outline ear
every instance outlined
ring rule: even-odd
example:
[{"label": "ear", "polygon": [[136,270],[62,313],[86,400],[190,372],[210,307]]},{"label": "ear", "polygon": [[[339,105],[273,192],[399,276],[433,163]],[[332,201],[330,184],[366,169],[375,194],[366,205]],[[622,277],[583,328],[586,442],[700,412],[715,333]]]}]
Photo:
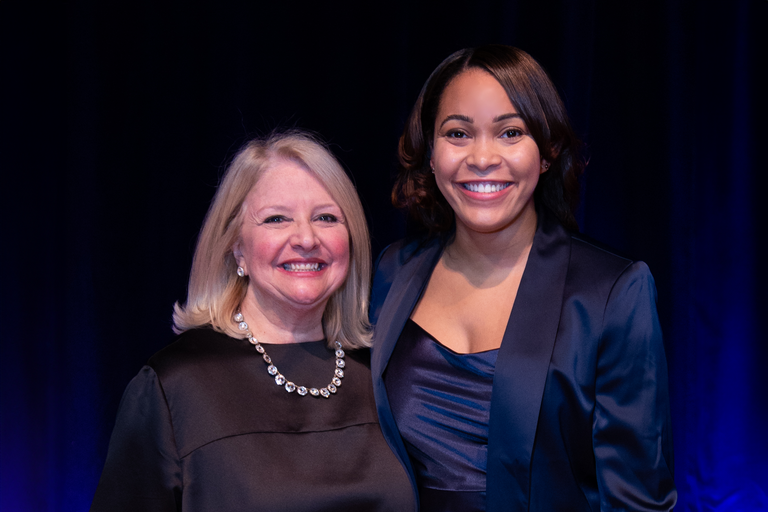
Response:
[{"label": "ear", "polygon": [[242,267],[247,271],[245,260],[241,247],[241,241],[239,238],[232,247],[233,255],[235,259],[238,266]]},{"label": "ear", "polygon": [[550,166],[550,164],[546,159],[542,158],[541,160],[540,169],[540,174],[542,174],[548,170]]}]

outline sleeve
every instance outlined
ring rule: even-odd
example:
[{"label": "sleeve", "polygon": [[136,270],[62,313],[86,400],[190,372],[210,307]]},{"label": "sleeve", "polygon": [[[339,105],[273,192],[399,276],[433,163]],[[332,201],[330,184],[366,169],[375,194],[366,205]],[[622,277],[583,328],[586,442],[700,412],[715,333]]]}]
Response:
[{"label": "sleeve", "polygon": [[598,351],[596,382],[596,404],[593,422],[593,443],[602,510],[660,511],[673,509],[677,496],[673,481],[672,451],[669,404],[667,366],[659,321],[656,309],[656,290],[650,271],[643,262],[631,264],[616,281],[607,302],[603,322],[603,331]]},{"label": "sleeve", "polygon": [[117,512],[124,511],[163,512],[180,511],[182,482],[180,462],[177,452],[171,418],[162,387],[158,377],[152,368],[145,366],[127,387],[120,404],[115,427],[110,441],[106,463],[91,508],[91,512]]}]

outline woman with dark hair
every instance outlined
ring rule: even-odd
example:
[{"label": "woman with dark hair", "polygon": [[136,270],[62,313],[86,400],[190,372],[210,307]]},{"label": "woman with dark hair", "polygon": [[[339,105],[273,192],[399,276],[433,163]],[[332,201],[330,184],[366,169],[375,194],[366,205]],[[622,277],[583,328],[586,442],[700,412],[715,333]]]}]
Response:
[{"label": "woman with dark hair", "polygon": [[439,65],[424,85],[399,143],[400,171],[393,193],[394,204],[405,207],[424,233],[420,238],[391,245],[378,259],[372,292],[371,319],[375,325],[372,373],[382,430],[409,472],[423,511],[527,510],[671,510],[677,500],[673,481],[666,361],[656,309],[654,281],[645,263],[626,259],[578,234],[572,210],[577,198],[577,178],[583,169],[577,141],[555,87],[538,63],[521,50],[498,44],[456,52]]}]

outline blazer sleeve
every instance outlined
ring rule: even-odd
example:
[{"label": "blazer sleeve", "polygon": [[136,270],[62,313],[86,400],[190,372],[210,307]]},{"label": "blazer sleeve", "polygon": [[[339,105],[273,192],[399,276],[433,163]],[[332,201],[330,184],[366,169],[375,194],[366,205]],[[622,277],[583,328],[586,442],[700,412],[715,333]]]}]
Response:
[{"label": "blazer sleeve", "polygon": [[676,492],[673,481],[672,455],[667,366],[659,321],[656,309],[656,290],[650,271],[644,263],[638,262],[629,266],[616,281],[609,296],[604,313],[602,336],[599,343],[596,378],[596,403],[593,424],[593,443],[602,510],[622,510],[649,511],[671,510],[676,501]]},{"label": "blazer sleeve", "polygon": [[146,365],[129,384],[123,396],[110,442],[106,463],[91,508],[91,512],[112,512],[129,511],[164,512],[180,511],[182,483],[180,461],[177,453],[170,413],[160,381],[152,368]]}]

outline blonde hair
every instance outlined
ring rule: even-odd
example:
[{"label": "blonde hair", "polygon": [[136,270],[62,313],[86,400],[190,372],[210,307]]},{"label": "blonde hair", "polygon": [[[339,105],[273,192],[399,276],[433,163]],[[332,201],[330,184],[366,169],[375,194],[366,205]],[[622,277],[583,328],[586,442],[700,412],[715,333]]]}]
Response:
[{"label": "blonde hair", "polygon": [[211,204],[199,236],[190,275],[187,302],[182,306],[178,302],[174,305],[173,330],[178,334],[190,329],[206,326],[236,338],[243,338],[244,334],[239,330],[232,319],[246,295],[249,277],[237,277],[233,247],[240,235],[244,213],[244,201],[263,173],[277,159],[289,159],[302,165],[321,182],[342,210],[350,238],[350,262],[348,275],[341,287],[329,298],[323,317],[323,330],[330,346],[336,339],[349,349],[370,347],[370,325],[368,321],[368,304],[371,265],[369,236],[362,206],[354,186],[335,157],[320,143],[307,133],[293,131],[250,141],[239,151],[226,171]]}]

